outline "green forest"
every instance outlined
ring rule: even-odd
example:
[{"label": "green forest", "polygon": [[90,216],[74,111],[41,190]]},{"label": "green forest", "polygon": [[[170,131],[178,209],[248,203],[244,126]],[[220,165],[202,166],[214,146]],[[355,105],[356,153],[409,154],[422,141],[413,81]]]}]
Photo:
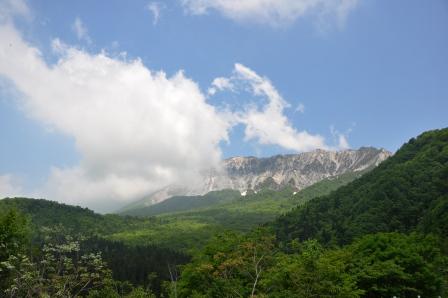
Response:
[{"label": "green forest", "polygon": [[66,205],[42,199],[6,198],[0,201],[0,296],[8,297],[317,297],[448,297],[448,128],[426,132],[404,144],[395,154],[375,168],[321,181],[297,193],[289,188],[276,191],[266,189],[243,197],[238,192],[226,190],[195,197],[174,197],[160,204],[134,211],[102,215],[85,208]]}]

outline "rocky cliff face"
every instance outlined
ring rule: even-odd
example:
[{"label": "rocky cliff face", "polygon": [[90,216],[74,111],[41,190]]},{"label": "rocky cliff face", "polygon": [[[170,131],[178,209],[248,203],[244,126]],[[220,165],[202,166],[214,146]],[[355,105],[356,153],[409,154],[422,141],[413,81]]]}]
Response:
[{"label": "rocky cliff face", "polygon": [[231,189],[238,190],[244,195],[248,190],[257,191],[263,188],[280,189],[288,185],[298,190],[302,189],[326,178],[333,177],[346,173],[359,171],[376,166],[389,157],[391,153],[383,149],[361,147],[357,150],[331,151],[319,150],[305,153],[286,155],[279,155],[267,158],[245,157],[234,157],[223,161],[223,166],[221,170],[213,169],[204,174],[203,182],[193,186],[169,186],[140,201],[141,205],[146,206],[160,202],[172,196],[187,195],[201,195],[214,190]]},{"label": "rocky cliff face", "polygon": [[224,161],[225,175],[218,175],[211,173],[206,182],[209,190],[214,190],[228,188],[243,191],[250,189],[257,190],[263,187],[276,188],[283,187],[289,185],[294,187],[300,190],[325,178],[336,176],[349,172],[361,171],[367,168],[375,166],[390,156],[390,153],[382,149],[368,148],[362,148],[358,150],[332,151],[317,150],[305,153],[292,155],[279,155],[267,158],[243,157],[235,157]]}]

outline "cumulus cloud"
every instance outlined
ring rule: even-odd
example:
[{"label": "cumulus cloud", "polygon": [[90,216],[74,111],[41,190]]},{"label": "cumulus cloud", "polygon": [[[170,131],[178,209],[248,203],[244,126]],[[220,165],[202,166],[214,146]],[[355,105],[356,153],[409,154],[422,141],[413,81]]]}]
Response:
[{"label": "cumulus cloud", "polygon": [[0,198],[21,196],[23,193],[22,189],[20,188],[19,184],[13,176],[9,174],[4,174],[6,175],[0,175]]},{"label": "cumulus cloud", "polygon": [[[21,95],[19,103],[27,115],[51,129],[72,137],[80,156],[79,164],[67,168],[53,167],[46,183],[41,188],[26,192],[36,196],[89,207],[99,211],[111,211],[128,202],[142,197],[169,184],[182,182],[186,184],[194,183],[194,178],[211,167],[219,167],[221,156],[220,143],[228,140],[228,132],[233,126],[241,124],[245,126],[245,139],[255,141],[259,145],[277,145],[290,150],[300,152],[318,148],[331,149],[322,136],[296,129],[283,112],[289,106],[269,80],[242,64],[236,64],[230,78],[220,77],[214,80],[208,91],[208,97],[218,92],[248,92],[253,100],[248,104],[242,104],[236,109],[219,109],[209,104],[197,84],[181,71],[169,77],[162,71],[151,71],[138,59],[130,60],[124,55],[114,57],[104,52],[93,54],[65,44],[57,39],[53,41],[53,49],[59,57],[58,63],[49,66],[40,51],[24,40],[13,25],[0,25],[0,75],[10,81]],[[16,195],[22,191],[9,174],[0,177],[0,195]],[[349,147],[345,135],[340,135],[338,145],[342,148]]]},{"label": "cumulus cloud", "polygon": [[226,17],[239,22],[250,22],[266,24],[273,26],[282,26],[290,24],[298,19],[309,15],[316,16],[321,24],[325,19],[331,22],[335,21],[337,25],[342,26],[348,15],[358,4],[358,0],[249,0],[245,1],[237,0],[181,0],[183,5],[188,12],[194,15],[200,15],[208,13],[211,10],[217,11]]},{"label": "cumulus cloud", "polygon": [[314,135],[307,132],[295,129],[283,112],[289,105],[282,97],[276,89],[268,79],[259,75],[254,71],[247,67],[241,64],[236,64],[232,76],[228,78],[219,78],[219,80],[214,80],[213,85],[221,91],[225,90],[234,92],[238,88],[249,91],[254,96],[265,98],[266,103],[260,107],[256,104],[252,104],[248,106],[242,111],[238,111],[234,113],[234,123],[241,123],[245,125],[245,140],[255,140],[261,144],[272,145],[278,145],[286,149],[300,152],[312,150],[317,148],[328,149],[323,137],[319,135]]},{"label": "cumulus cloud", "polygon": [[169,78],[164,72],[155,72],[145,67],[141,61],[110,57],[106,53],[90,54],[55,41],[53,46],[62,55],[56,65],[48,65],[38,50],[23,40],[14,27],[6,25],[0,27],[0,74],[11,80],[23,95],[21,104],[26,112],[35,119],[60,132],[73,137],[81,157],[80,165],[70,168],[54,168],[46,186],[41,189],[42,196],[52,199],[89,206],[101,211],[110,211],[120,203],[137,198],[173,181],[184,181],[193,176],[192,171],[197,171],[217,165],[221,158],[219,142],[227,139],[228,124],[213,106],[209,105],[195,82],[188,78],[181,71]]},{"label": "cumulus cloud", "polygon": [[75,20],[72,25],[72,29],[73,31],[76,35],[78,39],[78,40],[83,41],[87,41],[85,42],[91,43],[92,41],[88,33],[88,29],[79,17],[76,17]]},{"label": "cumulus cloud", "polygon": [[159,2],[150,2],[146,7],[146,9],[152,13],[153,19],[153,25],[157,25],[157,24],[159,21],[161,14],[161,10],[162,10],[164,6]]}]

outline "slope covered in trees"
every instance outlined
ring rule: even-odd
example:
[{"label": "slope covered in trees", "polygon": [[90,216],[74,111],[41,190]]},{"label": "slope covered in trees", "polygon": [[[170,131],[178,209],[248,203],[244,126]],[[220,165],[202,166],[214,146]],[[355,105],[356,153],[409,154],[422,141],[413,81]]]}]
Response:
[{"label": "slope covered in trees", "polygon": [[244,235],[228,233],[216,236],[200,253],[195,255],[192,263],[185,265],[178,286],[178,297],[392,297],[445,297],[448,293],[448,274],[447,217],[448,129],[427,132],[404,145],[394,156],[371,172],[328,195],[316,198],[288,213],[266,227]]},{"label": "slope covered in trees", "polygon": [[126,210],[119,213],[123,215],[142,216],[152,216],[167,213],[186,211],[188,210],[207,207],[222,203],[228,202],[240,197],[239,191],[231,190],[224,190],[220,191],[216,191],[210,192],[202,196],[176,196],[168,199],[157,204],[142,208]]},{"label": "slope covered in trees", "polygon": [[379,232],[398,232],[407,233],[413,231],[417,231],[425,233],[435,232],[446,238],[448,223],[447,211],[448,207],[448,129],[425,132],[416,139],[412,139],[391,157],[369,173],[329,195],[312,200],[303,207],[299,207],[278,219],[274,225],[278,238],[284,241],[295,239],[304,240],[314,238],[325,244],[349,244],[352,240],[364,235]]},{"label": "slope covered in trees", "polygon": [[150,218],[144,220],[131,217],[124,217],[112,214],[102,215],[96,213],[91,210],[77,206],[73,206],[43,199],[15,198],[5,198],[0,201],[0,210],[12,209],[16,209],[29,216],[33,227],[45,227],[58,225],[62,225],[66,229],[74,233],[79,233],[86,235],[108,234],[126,229],[131,229],[135,227],[144,225],[149,226],[154,223],[154,219]]}]

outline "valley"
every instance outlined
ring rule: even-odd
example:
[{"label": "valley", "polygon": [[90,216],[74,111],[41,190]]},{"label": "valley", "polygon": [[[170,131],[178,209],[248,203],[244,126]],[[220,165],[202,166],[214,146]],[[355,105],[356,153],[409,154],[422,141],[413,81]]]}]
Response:
[{"label": "valley", "polygon": [[[443,270],[448,261],[447,241],[448,147],[448,129],[427,132],[405,144],[400,150],[380,164],[326,178],[299,191],[293,184],[278,189],[267,183],[263,188],[241,194],[240,190],[223,189],[196,196],[175,196],[145,207],[124,210],[119,214],[100,215],[86,208],[65,205],[41,199],[11,198],[0,200],[0,209],[5,226],[12,211],[23,215],[29,226],[29,241],[38,246],[46,243],[52,234],[78,239],[82,252],[99,251],[111,269],[111,276],[122,283],[130,282],[129,286],[151,287],[151,295],[177,297],[212,297],[231,296],[233,291],[249,297],[254,281],[252,267],[261,272],[259,285],[255,287],[258,293],[272,297],[284,297],[305,291],[322,294],[330,291],[338,297],[378,297],[384,295],[417,293],[431,295],[445,292],[447,277]],[[292,279],[304,279],[310,288],[306,289]],[[375,286],[384,278],[388,278],[390,285],[381,287]],[[11,239],[6,228],[1,239]],[[172,269],[178,273],[173,281]],[[419,259],[414,261],[408,259],[411,255]],[[410,275],[416,269],[420,275]],[[253,261],[259,258],[254,268]],[[393,253],[400,249],[402,254]]]}]

